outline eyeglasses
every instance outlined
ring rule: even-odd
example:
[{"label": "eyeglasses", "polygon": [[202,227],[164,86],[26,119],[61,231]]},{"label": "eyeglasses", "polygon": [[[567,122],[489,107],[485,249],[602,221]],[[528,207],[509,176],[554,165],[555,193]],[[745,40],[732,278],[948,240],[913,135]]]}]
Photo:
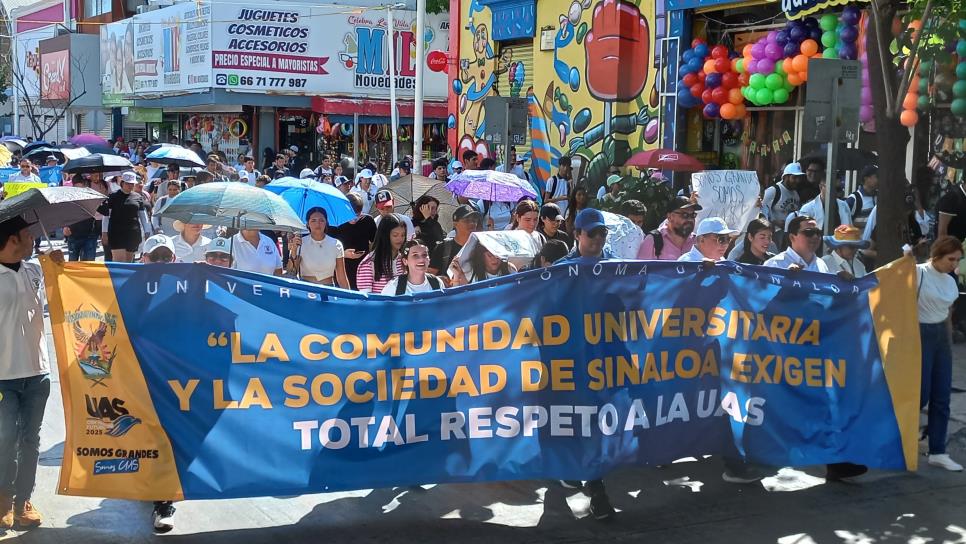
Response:
[{"label": "eyeglasses", "polygon": [[807,229],[800,230],[797,234],[803,235],[810,238],[820,236],[822,232],[821,229],[815,228],[805,228]]},{"label": "eyeglasses", "polygon": [[688,212],[674,211],[672,213],[681,217],[684,219],[694,219],[697,217],[697,213],[693,212]]},{"label": "eyeglasses", "polygon": [[714,237],[713,238],[718,244],[723,245],[729,244],[732,238],[728,235],[709,235]]}]

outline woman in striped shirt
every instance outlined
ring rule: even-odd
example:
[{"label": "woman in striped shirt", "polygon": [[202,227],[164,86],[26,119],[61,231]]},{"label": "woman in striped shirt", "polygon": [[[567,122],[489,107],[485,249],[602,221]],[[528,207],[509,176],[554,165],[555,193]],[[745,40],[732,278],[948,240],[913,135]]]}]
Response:
[{"label": "woman in striped shirt", "polygon": [[398,214],[393,213],[382,217],[378,225],[371,251],[364,257],[359,266],[356,279],[356,284],[359,291],[366,293],[381,293],[383,288],[395,277],[403,274],[405,270],[400,251],[406,240],[407,232],[406,224]]}]

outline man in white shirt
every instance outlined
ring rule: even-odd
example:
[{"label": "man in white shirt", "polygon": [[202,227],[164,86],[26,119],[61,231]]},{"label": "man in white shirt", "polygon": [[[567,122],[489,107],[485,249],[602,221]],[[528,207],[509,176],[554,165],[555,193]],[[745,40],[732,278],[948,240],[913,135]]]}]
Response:
[{"label": "man in white shirt", "polygon": [[[24,262],[33,253],[34,237],[29,231],[30,223],[18,216],[0,223],[0,532],[13,526],[34,527],[41,524],[42,516],[31,504],[30,498],[35,484],[40,442],[40,429],[50,391],[49,366],[44,325],[45,296],[42,271],[37,264]],[[62,263],[64,257],[58,252],[51,257]]]},{"label": "man in white shirt", "polygon": [[[819,195],[802,206],[800,210],[790,212],[786,218],[784,230],[788,232],[788,225],[793,218],[803,214],[814,218],[819,228],[824,230],[825,207],[824,203],[826,188],[826,182],[822,180],[819,184]],[[838,220],[837,224],[832,224],[830,228],[834,229],[841,225],[849,225],[851,216],[847,203],[843,200],[835,198],[838,215]]]},{"label": "man in white shirt", "polygon": [[332,176],[333,174],[331,157],[327,156],[322,158],[321,165],[317,167],[315,171],[316,177],[320,179],[325,176]]},{"label": "man in white shirt", "polygon": [[872,210],[877,205],[877,197],[878,179],[877,175],[878,169],[875,165],[867,165],[860,173],[859,177],[861,184],[847,199],[848,206],[851,213],[851,219],[850,223],[861,229],[865,227]]},{"label": "man in white shirt", "polygon": [[694,262],[717,262],[723,260],[726,252],[734,237],[738,235],[739,231],[729,228],[723,219],[716,217],[707,217],[700,222],[695,233],[695,242],[693,247],[686,253],[680,256],[677,261]]},{"label": "man in white shirt", "polygon": [[239,180],[248,184],[254,187],[256,179],[262,174],[257,170],[255,168],[255,161],[254,157],[246,155],[243,160],[243,168],[238,169]]},{"label": "man in white shirt", "polygon": [[23,182],[28,182],[37,183],[41,182],[40,176],[36,173],[36,169],[29,159],[20,159],[19,166],[20,169],[18,173],[10,175],[7,181],[12,183]]},{"label": "man in white shirt", "polygon": [[180,221],[175,221],[173,225],[174,230],[180,233],[174,239],[175,254],[177,262],[186,263],[204,262],[206,249],[211,239],[203,235],[202,232],[207,226],[200,224],[186,224]]},{"label": "man in white shirt", "polygon": [[763,266],[781,268],[791,270],[804,270],[823,273],[829,273],[827,265],[816,254],[821,241],[822,231],[813,217],[801,215],[792,220],[788,225],[789,247],[765,262]]},{"label": "man in white shirt", "polygon": [[241,230],[231,238],[231,249],[233,257],[232,268],[239,270],[281,276],[283,271],[283,264],[278,248],[272,239],[256,230]]},{"label": "man in white shirt", "polygon": [[786,218],[790,213],[799,209],[801,205],[799,195],[797,190],[800,184],[805,181],[806,176],[798,162],[792,162],[785,167],[781,181],[765,190],[762,199],[763,207],[762,211],[767,219],[780,229],[784,225]]},{"label": "man in white shirt", "polygon": [[376,189],[372,184],[373,172],[368,169],[364,169],[359,173],[357,185],[351,190],[362,198],[363,204],[363,214],[369,214],[375,199]]},{"label": "man in white shirt", "polygon": [[547,182],[543,197],[545,203],[555,203],[560,209],[562,215],[566,216],[570,189],[570,184],[572,172],[572,164],[570,156],[562,156],[558,161],[558,174],[550,177]]},{"label": "man in white shirt", "polygon": [[831,273],[836,273],[847,278],[860,278],[866,275],[866,268],[858,256],[858,250],[869,248],[870,241],[862,239],[862,232],[857,227],[849,225],[843,225],[836,228],[833,235],[824,237],[826,244],[832,249],[832,253],[822,258]]}]

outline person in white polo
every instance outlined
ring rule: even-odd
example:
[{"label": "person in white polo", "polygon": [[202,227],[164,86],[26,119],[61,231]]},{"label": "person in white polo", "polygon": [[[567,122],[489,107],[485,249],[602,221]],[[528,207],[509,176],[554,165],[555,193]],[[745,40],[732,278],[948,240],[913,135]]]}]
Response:
[{"label": "person in white polo", "polygon": [[690,251],[680,256],[677,261],[701,262],[706,261],[716,262],[723,260],[726,253],[733,239],[740,232],[728,227],[724,220],[718,217],[707,217],[700,222],[695,232],[695,242]]},{"label": "person in white polo", "polygon": [[233,268],[244,271],[255,272],[270,275],[281,276],[283,271],[282,259],[278,249],[272,239],[256,230],[247,229],[243,230],[231,237],[231,252],[234,259]]},{"label": "person in white polo", "polygon": [[206,227],[206,225],[198,224],[187,224],[180,221],[175,221],[172,228],[180,234],[173,237],[177,262],[184,263],[191,263],[205,261],[205,251],[211,239],[203,235],[202,232]]}]

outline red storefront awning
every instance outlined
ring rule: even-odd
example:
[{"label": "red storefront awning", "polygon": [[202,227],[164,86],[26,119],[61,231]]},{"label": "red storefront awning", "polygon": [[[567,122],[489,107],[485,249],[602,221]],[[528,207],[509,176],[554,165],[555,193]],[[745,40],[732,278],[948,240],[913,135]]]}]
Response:
[{"label": "red storefront awning", "polygon": [[[313,112],[330,115],[352,115],[389,117],[391,113],[389,100],[375,99],[362,99],[313,97],[311,103]],[[424,119],[435,119],[442,120],[447,118],[448,112],[447,102],[423,101]],[[407,101],[397,100],[397,105],[400,117],[414,117],[414,101]]]}]

